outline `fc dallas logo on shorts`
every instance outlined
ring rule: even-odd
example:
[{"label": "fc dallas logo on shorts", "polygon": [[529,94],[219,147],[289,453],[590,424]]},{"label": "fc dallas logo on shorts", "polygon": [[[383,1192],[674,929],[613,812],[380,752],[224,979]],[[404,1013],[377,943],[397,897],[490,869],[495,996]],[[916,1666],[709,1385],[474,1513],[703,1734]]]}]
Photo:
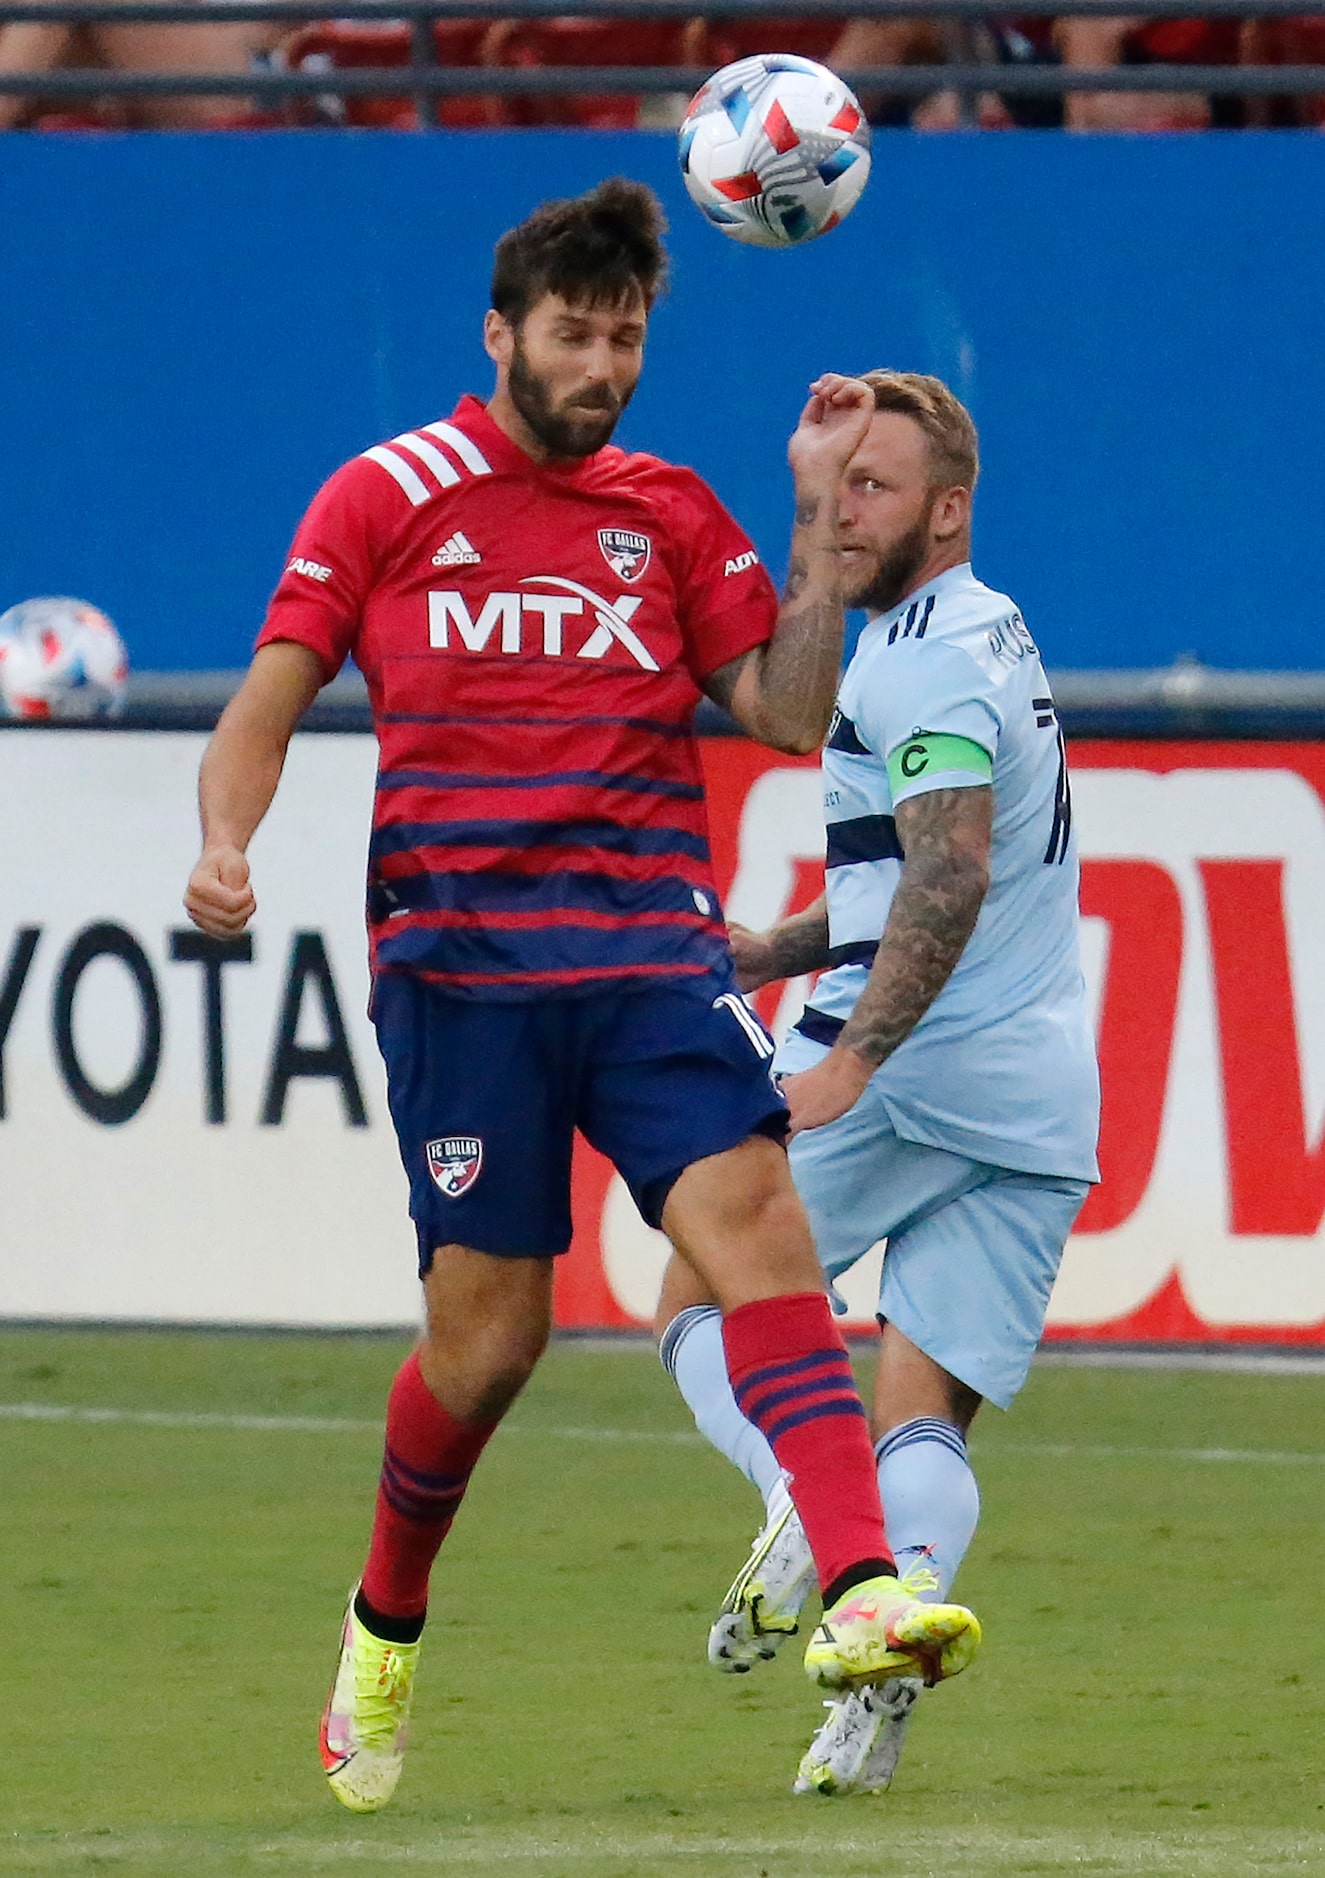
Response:
[{"label": "fc dallas logo on shorts", "polygon": [[607,564],[618,578],[628,583],[637,580],[647,568],[651,554],[651,541],[648,536],[621,528],[603,528],[598,531],[598,541]]},{"label": "fc dallas logo on shorts", "polygon": [[460,1197],[474,1185],[480,1173],[483,1155],[482,1141],[476,1137],[452,1136],[432,1140],[426,1143],[426,1155],[431,1176],[440,1193],[451,1198]]}]

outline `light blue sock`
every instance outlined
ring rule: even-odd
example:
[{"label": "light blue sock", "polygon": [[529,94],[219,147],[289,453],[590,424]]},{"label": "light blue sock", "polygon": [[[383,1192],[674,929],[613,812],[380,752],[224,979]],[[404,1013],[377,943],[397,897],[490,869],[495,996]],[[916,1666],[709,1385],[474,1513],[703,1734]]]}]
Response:
[{"label": "light blue sock", "polygon": [[721,1313],[714,1306],[694,1306],[680,1312],[669,1324],[660,1341],[660,1357],[690,1409],[699,1431],[747,1477],[767,1501],[782,1473],[767,1439],[740,1412],[730,1385],[723,1342]]},{"label": "light blue sock", "polygon": [[974,1534],[980,1511],[979,1489],[968,1463],[965,1441],[959,1429],[943,1419],[920,1416],[901,1424],[876,1444],[879,1483],[888,1540],[902,1573],[918,1562],[926,1563],[939,1578],[938,1588],[923,1595],[933,1601],[944,1601]]}]

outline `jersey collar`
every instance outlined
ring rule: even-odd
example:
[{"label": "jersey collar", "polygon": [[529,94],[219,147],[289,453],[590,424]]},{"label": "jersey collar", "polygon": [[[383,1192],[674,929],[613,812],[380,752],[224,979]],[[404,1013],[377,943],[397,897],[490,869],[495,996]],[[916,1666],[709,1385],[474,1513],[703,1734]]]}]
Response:
[{"label": "jersey collar", "polygon": [[967,561],[947,569],[932,579],[909,591],[894,608],[882,613],[867,615],[865,630],[900,619],[912,604],[928,594],[939,595],[958,585],[974,579],[971,562]]},{"label": "jersey collar", "polygon": [[483,402],[472,393],[461,398],[449,420],[471,437],[495,469],[514,471],[524,476],[546,476],[563,486],[590,477],[612,446],[585,458],[550,464],[537,462],[518,446],[493,420]]}]

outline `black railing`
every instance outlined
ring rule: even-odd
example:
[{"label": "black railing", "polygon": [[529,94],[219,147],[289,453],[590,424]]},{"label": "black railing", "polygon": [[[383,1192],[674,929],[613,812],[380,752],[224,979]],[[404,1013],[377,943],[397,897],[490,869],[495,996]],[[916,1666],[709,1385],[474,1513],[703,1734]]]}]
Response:
[{"label": "black railing", "polygon": [[[1059,719],[1069,737],[1146,739],[1300,739],[1325,741],[1325,672],[1224,671],[1184,659],[1169,667],[1145,670],[1064,670],[1051,672]],[[243,671],[132,672],[122,716],[94,724],[23,722],[0,718],[0,731],[35,735],[79,729],[178,731],[209,731],[242,680]],[[301,727],[312,732],[363,733],[372,728],[366,687],[358,673],[349,668],[316,699]],[[741,735],[732,722],[715,706],[704,700],[695,727],[707,735]]]},{"label": "black railing", "polygon": [[[38,95],[44,100],[160,95],[239,96],[269,102],[314,96],[364,98],[410,95],[418,101],[418,123],[426,127],[437,99],[461,96],[684,93],[695,90],[709,72],[700,66],[447,66],[439,61],[430,25],[445,20],[558,18],[668,20],[805,18],[808,0],[721,0],[721,6],[683,0],[488,0],[305,0],[31,0],[0,0],[0,23],[139,24],[277,23],[294,26],[343,22],[411,25],[410,63],[348,69],[154,72],[90,69],[0,73],[0,95]],[[945,88],[967,97],[991,89],[1009,97],[1095,93],[1181,92],[1259,98],[1325,93],[1325,65],[1226,65],[1146,64],[1084,69],[1050,62],[1017,64],[966,57],[949,63],[842,68],[842,76],[857,89],[916,99]],[[1302,18],[1300,0],[1151,0],[1132,11],[1148,20]],[[842,13],[856,19],[924,18],[976,24],[992,17],[988,0],[843,0]],[[1017,0],[1017,16],[1116,18],[1119,0]]]}]

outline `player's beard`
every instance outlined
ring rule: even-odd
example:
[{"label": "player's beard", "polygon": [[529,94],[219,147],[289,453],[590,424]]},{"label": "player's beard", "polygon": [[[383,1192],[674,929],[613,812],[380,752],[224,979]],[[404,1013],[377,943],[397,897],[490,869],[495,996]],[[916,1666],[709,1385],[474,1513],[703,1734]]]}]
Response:
[{"label": "player's beard", "polygon": [[847,607],[859,607],[875,615],[891,611],[911,589],[931,550],[930,523],[934,504],[932,499],[912,528],[882,553],[869,573],[858,576],[860,585],[846,588],[843,597]]},{"label": "player's beard", "polygon": [[610,440],[635,386],[620,396],[607,385],[589,387],[555,405],[547,380],[534,370],[517,335],[508,370],[507,384],[512,404],[538,442],[555,457],[587,457],[605,446]]}]

